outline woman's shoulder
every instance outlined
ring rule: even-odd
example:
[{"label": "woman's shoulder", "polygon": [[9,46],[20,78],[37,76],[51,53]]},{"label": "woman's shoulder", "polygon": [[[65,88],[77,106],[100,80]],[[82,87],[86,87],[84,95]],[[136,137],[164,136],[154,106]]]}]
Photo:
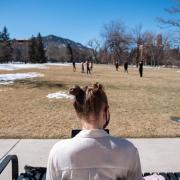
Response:
[{"label": "woman's shoulder", "polygon": [[71,140],[72,139],[64,139],[59,141],[55,144],[54,144],[51,150],[51,153],[55,153],[61,151],[65,148],[65,145],[69,143]]},{"label": "woman's shoulder", "polygon": [[124,138],[110,136],[111,142],[113,145],[114,146],[117,148],[128,150],[133,151],[137,151],[137,149],[133,143],[128,140]]}]

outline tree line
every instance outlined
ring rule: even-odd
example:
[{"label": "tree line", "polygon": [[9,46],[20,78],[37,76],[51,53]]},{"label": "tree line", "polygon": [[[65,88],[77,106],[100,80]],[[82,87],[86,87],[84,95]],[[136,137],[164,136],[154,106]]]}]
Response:
[{"label": "tree line", "polygon": [[11,45],[10,36],[6,27],[4,27],[2,31],[1,33],[0,31],[0,63],[7,62],[9,62],[11,59],[11,55],[13,50]]},{"label": "tree line", "polygon": [[170,8],[166,8],[165,11],[171,15],[171,18],[165,19],[161,17],[157,17],[157,21],[165,30],[168,26],[169,33],[165,34],[156,33],[149,31],[144,31],[141,24],[137,26],[130,30],[126,27],[124,23],[120,21],[113,21],[103,26],[103,29],[101,34],[102,40],[101,42],[95,39],[89,41],[87,45],[93,49],[92,54],[97,62],[106,63],[115,63],[118,59],[119,63],[127,62],[138,65],[138,61],[143,60],[146,65],[156,66],[160,65],[171,66],[180,66],[180,48],[179,50],[180,42],[180,36],[179,32],[180,24],[180,19],[173,15],[178,15],[180,12],[180,0],[175,0],[177,1],[173,1],[174,6]]},{"label": "tree line", "polygon": [[46,54],[45,56],[45,51],[43,43],[41,34],[39,32],[37,36],[38,37],[34,37],[34,36],[30,39],[29,48],[28,47],[29,53],[29,62],[32,63],[46,63],[47,61]]},{"label": "tree line", "polygon": [[[131,64],[138,64],[139,60],[143,60],[146,65],[157,66],[162,65],[171,66],[173,65],[180,66],[180,52],[179,48],[174,48],[171,40],[171,36],[164,35],[142,30],[142,25],[138,25],[130,31],[126,27],[121,21],[112,21],[109,23],[104,25],[101,34],[102,40],[93,39],[88,42],[87,45],[91,50],[83,53],[78,50],[73,48],[68,44],[64,53],[64,61],[69,60],[70,63],[73,58],[76,62],[86,60],[86,58],[90,58],[96,63],[109,63],[113,64],[118,60],[120,65],[127,61]],[[47,54],[51,54],[55,55],[56,53],[52,48],[45,50],[43,43],[42,37],[40,33],[38,33],[37,37],[32,36],[32,38],[28,40],[26,51],[27,57],[21,54],[26,50],[21,51],[17,48],[13,46],[13,41],[10,36],[6,27],[5,26],[0,34],[0,63],[5,63],[12,62],[14,58],[25,63],[47,63],[46,50]],[[59,49],[55,49],[60,53],[61,52]],[[25,46],[25,44],[22,45]]]},{"label": "tree line", "polygon": [[68,43],[64,48],[64,46],[60,47],[57,45],[46,45],[46,43],[43,43],[43,39],[40,33],[36,36],[37,37],[33,36],[28,40],[21,40],[11,39],[7,29],[5,26],[2,31],[1,33],[0,31],[0,63],[16,62],[31,63],[46,63],[47,61],[54,62],[73,62],[71,61],[81,62],[88,57],[90,57],[90,51],[85,49],[79,49]]},{"label": "tree line", "polygon": [[173,42],[171,36],[164,34],[156,33],[149,31],[144,31],[141,24],[136,26],[132,29],[128,29],[123,22],[119,21],[112,21],[104,25],[101,34],[102,39],[101,42],[96,39],[93,39],[88,42],[88,46],[93,49],[92,54],[96,62],[105,63],[109,63],[114,64],[117,60],[121,64],[128,61],[130,65],[131,64],[138,65],[139,60],[143,60],[146,65],[155,66],[163,65],[168,66],[180,66],[180,53],[179,46],[175,47]]},{"label": "tree line", "polygon": [[[0,34],[0,63],[6,63],[11,62],[15,59],[18,59],[18,61],[22,61],[25,63],[45,63],[47,62],[46,51],[45,51],[43,43],[41,34],[39,32],[37,36],[38,37],[31,36],[33,37],[29,40],[27,40],[27,48],[25,47],[24,49],[28,49],[27,55],[28,57],[23,56],[23,59],[21,59],[23,51],[21,51],[14,45],[16,41],[17,40],[14,40],[10,39],[10,35],[6,26],[5,26]],[[23,45],[24,46],[25,46],[24,42]]]},{"label": "tree line", "polygon": [[[174,33],[163,34],[159,33],[155,33],[151,31],[144,31],[141,24],[138,25],[131,29],[126,26],[123,22],[119,21],[111,21],[103,26],[100,40],[94,39],[90,40],[86,45],[91,49],[88,51],[83,51],[83,52],[76,48],[71,47],[69,43],[64,49],[58,47],[52,46],[46,49],[44,48],[42,38],[40,33],[35,37],[31,38],[28,43],[28,57],[23,56],[21,59],[22,52],[16,48],[12,47],[12,41],[6,27],[3,28],[2,32],[0,32],[0,62],[8,62],[13,60],[11,59],[20,59],[24,62],[37,63],[43,63],[47,62],[47,55],[53,57],[53,58],[49,60],[56,61],[67,61],[71,62],[73,61],[80,62],[86,60],[88,57],[96,63],[110,63],[112,64],[119,60],[119,64],[126,62],[130,64],[138,65],[139,60],[143,60],[145,65],[156,66],[162,65],[169,66],[180,66],[180,51],[179,47],[180,43],[180,38],[179,33],[176,37],[172,37]],[[162,25],[167,25],[173,27],[178,33],[180,26],[179,19],[169,19],[157,18],[158,22]],[[180,1],[178,0],[175,5],[176,6],[165,10],[171,14],[176,14],[180,13],[179,5]],[[14,58],[11,56],[17,56]]]}]

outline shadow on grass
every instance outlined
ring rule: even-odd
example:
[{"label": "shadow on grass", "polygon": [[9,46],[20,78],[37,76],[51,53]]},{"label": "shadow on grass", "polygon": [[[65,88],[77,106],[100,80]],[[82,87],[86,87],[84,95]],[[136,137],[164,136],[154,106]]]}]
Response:
[{"label": "shadow on grass", "polygon": [[33,80],[29,79],[30,80],[26,79],[28,80],[16,80],[15,82],[15,86],[22,85],[29,86],[27,87],[34,88],[52,88],[50,89],[55,88],[65,88],[66,86],[66,85],[56,81],[44,81],[40,80],[42,81]]}]

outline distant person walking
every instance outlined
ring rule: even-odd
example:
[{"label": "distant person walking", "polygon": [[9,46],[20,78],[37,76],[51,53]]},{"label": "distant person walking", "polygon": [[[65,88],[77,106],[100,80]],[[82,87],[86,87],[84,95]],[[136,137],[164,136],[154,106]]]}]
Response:
[{"label": "distant person walking", "polygon": [[81,72],[84,73],[84,60],[81,65]]},{"label": "distant person walking", "polygon": [[124,64],[124,72],[127,72],[128,74],[128,62],[127,60]]},{"label": "distant person walking", "polygon": [[90,65],[90,61],[88,59],[86,62],[87,72],[87,74],[91,74]]},{"label": "distant person walking", "polygon": [[73,72],[77,71],[76,70],[76,64],[74,60],[73,51],[71,46],[68,42],[67,46],[68,54],[70,57],[70,62],[72,62],[73,68]]},{"label": "distant person walking", "polygon": [[141,78],[143,75],[143,61],[140,61],[139,66],[139,72]]},{"label": "distant person walking", "polygon": [[119,64],[118,59],[115,63],[116,72],[117,70],[118,72]]},{"label": "distant person walking", "polygon": [[77,71],[76,70],[76,64],[74,60],[72,64],[73,64],[73,72]]},{"label": "distant person walking", "polygon": [[93,61],[91,59],[90,66],[90,71],[92,71],[93,67]]}]

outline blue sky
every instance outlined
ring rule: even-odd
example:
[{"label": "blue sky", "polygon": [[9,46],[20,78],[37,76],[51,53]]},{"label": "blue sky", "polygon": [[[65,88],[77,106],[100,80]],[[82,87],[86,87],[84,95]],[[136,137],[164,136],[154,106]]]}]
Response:
[{"label": "blue sky", "polygon": [[160,32],[164,30],[159,28],[155,17],[163,17],[168,18],[169,14],[163,10],[164,8],[173,7],[173,0],[0,0],[0,14],[1,18],[0,23],[0,30],[6,25],[10,33],[11,38],[22,39],[27,39],[39,32],[44,36],[50,34],[52,34],[66,38],[68,38],[86,45],[89,40],[95,38],[100,39],[100,35],[102,30],[103,24],[107,23],[113,20],[120,20],[124,22],[128,28],[133,28],[135,25],[142,24],[144,30],[148,30],[156,32]]}]

